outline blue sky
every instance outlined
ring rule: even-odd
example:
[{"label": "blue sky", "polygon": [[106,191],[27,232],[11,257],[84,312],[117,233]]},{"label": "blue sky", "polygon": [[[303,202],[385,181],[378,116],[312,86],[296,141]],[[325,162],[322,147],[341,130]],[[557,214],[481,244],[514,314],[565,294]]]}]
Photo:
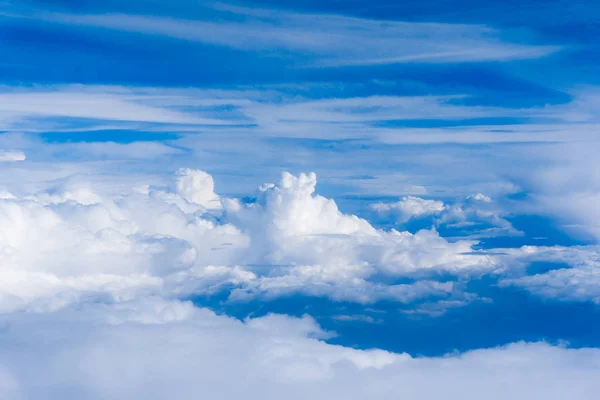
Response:
[{"label": "blue sky", "polygon": [[600,5],[592,1],[376,1],[254,1],[130,0],[0,0],[0,352],[0,398],[174,398],[200,394],[213,398],[342,398],[357,392],[363,397],[469,398],[592,398],[599,388],[591,377],[600,372],[600,256],[600,184],[599,171],[600,43],[596,37]]}]

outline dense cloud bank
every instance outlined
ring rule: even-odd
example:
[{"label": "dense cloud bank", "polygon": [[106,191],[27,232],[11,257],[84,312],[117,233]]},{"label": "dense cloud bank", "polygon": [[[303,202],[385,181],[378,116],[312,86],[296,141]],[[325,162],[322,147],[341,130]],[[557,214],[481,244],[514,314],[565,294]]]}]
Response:
[{"label": "dense cloud bank", "polygon": [[0,346],[0,391],[3,399],[59,398],[64,399],[157,399],[202,396],[223,399],[243,397],[252,399],[307,398],[325,399],[338,398],[387,398],[418,397],[422,399],[455,398],[524,399],[594,399],[600,384],[596,378],[600,370],[600,355],[597,349],[571,350],[542,343],[517,343],[501,348],[474,351],[437,358],[418,358],[376,350],[363,351],[327,344],[317,339],[328,337],[309,316],[299,319],[276,315],[240,322],[182,302],[147,298],[114,305],[98,304],[66,309],[55,313],[14,314],[4,317]]},{"label": "dense cloud bank", "polygon": [[[181,397],[205,393],[217,398],[274,398],[413,397],[513,398],[590,399],[600,389],[595,378],[600,369],[598,349],[575,350],[542,343],[518,343],[500,348],[480,350],[438,358],[421,358],[379,350],[357,350],[323,342],[336,333],[323,331],[309,315],[299,319],[279,314],[239,321],[180,300],[193,295],[219,293],[227,288],[230,302],[299,294],[367,304],[385,300],[405,304],[471,297],[452,281],[436,279],[441,273],[463,280],[486,274],[506,276],[500,285],[522,286],[539,295],[582,301],[597,300],[597,293],[568,278],[577,274],[595,276],[595,248],[526,247],[495,252],[474,250],[476,240],[445,240],[434,228],[413,232],[375,229],[367,220],[341,213],[334,201],[315,194],[316,175],[283,173],[280,183],[260,186],[255,199],[247,201],[216,195],[212,176],[200,170],[181,169],[166,188],[143,184],[116,196],[98,195],[89,184],[62,184],[50,190],[17,196],[6,190],[0,195],[0,353],[0,392],[3,399],[49,398],[82,399]],[[407,197],[396,204],[373,206],[378,211],[416,215],[454,213],[491,202],[479,195],[454,209],[439,202]],[[571,264],[571,268],[530,276],[517,272],[538,259],[557,260]],[[392,283],[399,278],[411,278],[409,283]],[[480,216],[489,214],[473,211],[462,214]]]}]

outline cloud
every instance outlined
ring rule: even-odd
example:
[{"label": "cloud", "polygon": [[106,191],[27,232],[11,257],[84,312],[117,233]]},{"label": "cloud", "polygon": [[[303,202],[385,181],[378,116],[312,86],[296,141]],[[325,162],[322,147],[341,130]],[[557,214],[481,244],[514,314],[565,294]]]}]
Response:
[{"label": "cloud", "polygon": [[201,205],[206,208],[220,208],[221,206],[219,196],[214,191],[214,182],[212,176],[203,171],[188,169],[181,169],[177,171],[176,188],[178,194],[188,202]]},{"label": "cloud", "polygon": [[373,318],[372,316],[368,315],[356,314],[352,314],[354,315],[334,315],[332,318],[337,321],[348,322],[362,322],[371,324],[374,323],[381,323],[382,321],[383,320]]},{"label": "cloud", "polygon": [[197,8],[200,12],[197,19],[179,19],[167,16],[138,15],[134,14],[72,14],[45,12],[32,12],[27,17],[48,22],[78,27],[97,27],[137,33],[147,35],[158,35],[188,41],[228,47],[239,50],[269,53],[274,51],[297,55],[296,64],[321,67],[328,66],[369,65],[407,63],[436,63],[501,61],[519,59],[540,58],[559,50],[559,46],[544,46],[513,43],[503,38],[503,33],[483,25],[411,22],[377,20],[326,14],[307,14],[266,9],[248,8],[223,4],[214,5],[200,4]]},{"label": "cloud", "polygon": [[592,302],[600,305],[600,263],[597,262],[592,265],[573,268],[566,268],[550,271],[546,273],[527,276],[515,279],[508,279],[501,281],[501,285],[506,286],[514,286],[521,287],[538,296],[565,301],[571,301]]},{"label": "cloud", "polygon": [[502,279],[499,284],[505,287],[511,286],[522,288],[535,295],[560,301],[579,302],[592,302],[600,305],[600,259],[598,255],[599,247],[595,246],[551,247],[542,247],[528,246],[512,253],[518,256],[524,263],[539,262],[563,263],[561,268],[553,269],[543,273]]},{"label": "cloud", "polygon": [[438,227],[457,230],[467,230],[470,237],[478,237],[508,235],[523,235],[523,233],[514,228],[511,223],[505,217],[506,212],[493,203],[490,197],[479,193],[465,197],[467,199],[446,205],[441,201],[424,199],[413,196],[406,196],[394,203],[379,202],[371,205],[371,209],[384,218],[393,218],[400,227],[410,221],[429,218],[432,224]]},{"label": "cloud", "polygon": [[[596,99],[586,91],[575,92],[573,102],[565,105],[522,108],[520,109],[464,103],[473,99],[464,94],[415,96],[374,95],[355,97],[314,99],[306,88],[311,88],[311,83],[304,83],[295,88],[277,85],[258,87],[233,87],[226,90],[160,88],[84,85],[54,85],[26,88],[2,87],[0,91],[0,112],[3,130],[14,132],[61,132],[71,134],[80,133],[85,140],[85,132],[123,130],[128,132],[161,133],[167,132],[191,135],[197,141],[199,132],[247,144],[253,137],[266,138],[307,138],[333,140],[360,139],[372,144],[401,145],[542,143],[592,142],[599,125],[589,110],[585,117],[575,121],[570,115],[579,109],[593,109]],[[505,121],[485,123],[492,118],[520,118],[528,120],[520,124]],[[430,127],[432,120],[449,122],[449,127]],[[478,126],[464,120],[483,119]],[[410,126],[401,126],[404,120]]]},{"label": "cloud", "polygon": [[[222,133],[226,126],[226,133],[259,134],[269,137],[310,137],[310,130],[319,137],[333,138],[341,134],[345,138],[375,136],[387,141],[389,129],[375,128],[371,125],[378,122],[420,119],[452,120],[514,115],[517,111],[494,107],[458,105],[453,102],[466,96],[371,96],[314,100],[292,93],[284,87],[250,89],[244,87],[221,90],[177,89],[86,85],[49,85],[23,89],[7,86],[0,88],[0,113],[4,129],[21,132],[84,132],[94,130],[124,130],[158,132],[162,129],[178,132],[197,132],[200,127],[205,131],[215,130]],[[333,124],[338,125],[339,133],[332,131]],[[411,140],[411,131],[407,131],[407,140]],[[527,110],[521,110],[519,114],[527,115]]]},{"label": "cloud", "polygon": [[33,310],[59,309],[84,298],[106,299],[123,301],[147,294],[186,296],[203,293],[211,294],[231,287],[231,301],[303,294],[364,303],[388,300],[410,303],[421,298],[446,298],[457,293],[453,283],[425,279],[409,284],[387,284],[379,280],[381,275],[392,277],[407,276],[422,271],[444,271],[459,275],[498,268],[496,260],[488,255],[473,252],[474,241],[448,242],[432,229],[415,233],[377,230],[364,219],[341,213],[334,201],[314,194],[317,177],[313,174],[294,176],[285,172],[279,185],[267,184],[260,188],[256,202],[243,203],[236,199],[222,198],[215,193],[213,178],[202,171],[181,168],[176,174],[172,190],[144,185],[113,197],[95,193],[92,186],[76,181],[67,181],[53,189],[24,196],[16,196],[8,192],[0,200],[0,294],[4,311],[20,309]]},{"label": "cloud", "polygon": [[0,151],[0,162],[8,162],[23,161],[27,158],[26,157],[25,153],[21,151]]},{"label": "cloud", "polygon": [[127,122],[142,121],[152,123],[191,124],[213,125],[225,123],[217,119],[206,118],[148,104],[148,98],[138,92],[116,87],[101,87],[69,85],[65,86],[42,86],[31,89],[23,89],[3,86],[0,91],[0,113],[11,118],[10,124],[15,130],[32,123],[28,121],[42,118],[72,118]]},{"label": "cloud", "polygon": [[316,178],[314,174],[300,174],[297,178],[284,172],[280,185],[266,185],[261,188],[255,203],[243,204],[237,201],[224,201],[225,219],[249,233],[251,237],[261,237],[265,241],[251,250],[264,252],[253,256],[266,263],[279,264],[312,265],[316,264],[341,265],[360,265],[364,263],[393,275],[405,273],[425,268],[454,270],[489,267],[494,263],[485,257],[461,255],[472,250],[473,241],[448,242],[433,231],[424,230],[416,233],[377,230],[365,220],[352,215],[346,215],[340,212],[335,202],[315,194]]},{"label": "cloud", "polygon": [[477,350],[437,358],[417,357],[378,350],[361,350],[328,344],[317,338],[330,337],[308,316],[299,319],[281,315],[273,315],[240,321],[197,308],[188,303],[147,298],[116,305],[97,304],[67,309],[51,314],[13,314],[3,317],[4,327],[0,344],[0,395],[7,400],[47,397],[66,399],[104,399],[108,398],[155,399],[187,397],[200,394],[222,398],[279,399],[283,397],[293,399],[338,399],[358,396],[366,398],[403,398],[438,399],[442,397],[473,399],[528,399],[532,396],[547,399],[593,399],[598,390],[598,349],[569,349],[541,343],[517,343],[497,348]]},{"label": "cloud", "polygon": [[390,213],[394,214],[398,223],[403,223],[413,218],[417,218],[429,215],[440,214],[445,208],[444,203],[440,201],[428,200],[413,196],[407,196],[395,203],[378,203],[371,205],[372,209],[381,214],[386,214]]},{"label": "cloud", "polygon": [[[2,148],[23,150],[29,159],[64,165],[65,160],[153,160],[139,169],[159,170],[155,161],[162,158],[165,168],[174,156],[182,158],[182,165],[200,164],[202,168],[218,170],[223,174],[234,175],[240,170],[253,171],[258,180],[269,179],[281,163],[280,154],[284,154],[285,166],[297,171],[313,168],[350,195],[423,195],[437,191],[445,193],[443,199],[483,192],[500,202],[507,191],[497,190],[500,185],[511,186],[529,194],[518,202],[501,204],[514,211],[542,214],[557,220],[569,234],[591,240],[597,239],[600,222],[595,219],[598,190],[594,175],[584,172],[596,169],[594,154],[598,147],[594,138],[599,126],[592,113],[597,97],[593,88],[573,92],[573,103],[516,110],[507,108],[458,105],[456,96],[373,96],[318,100],[297,96],[281,87],[235,88],[228,90],[196,90],[86,86],[53,86],[44,88],[23,89],[3,88],[7,105],[15,94],[17,107],[25,103],[21,112],[5,111],[12,119],[3,120],[10,134],[2,135]],[[180,133],[182,137],[165,143],[152,142],[116,143],[70,143],[46,144],[31,134],[15,137],[19,131],[41,132],[64,129],[74,135],[103,126],[131,131],[168,132]],[[517,115],[529,119],[526,124],[463,126],[443,128],[403,128],[378,125],[390,119],[457,119],[506,116]],[[68,103],[60,113],[72,116],[58,122],[51,114],[38,115],[28,102],[30,94],[33,101]],[[81,112],[76,110],[78,97],[102,99],[106,113],[84,106]],[[344,160],[359,158],[365,164],[372,179],[347,179],[361,171]],[[126,121],[119,121],[122,103],[132,103],[136,108]],[[203,126],[184,124],[199,115],[221,125]],[[489,214],[482,218],[493,224],[502,223],[503,215],[493,221],[492,204],[477,207]],[[238,177],[236,193],[251,191],[252,185]],[[161,113],[155,110],[165,110],[174,118],[156,125]],[[455,223],[463,223],[470,218],[457,211]],[[416,157],[410,146],[421,146],[427,149]],[[228,140],[227,152],[215,144]],[[89,121],[92,111],[97,117],[110,119]],[[499,229],[514,234],[507,223]],[[83,168],[83,162],[68,166],[75,169]],[[582,110],[579,119],[573,116],[578,107]],[[138,116],[151,122],[130,121]],[[9,180],[19,167],[12,165]],[[380,158],[387,158],[390,164],[377,163]],[[249,149],[256,150],[251,158],[247,156]],[[309,137],[316,141],[300,141]],[[340,164],[348,170],[340,172]]]},{"label": "cloud", "polygon": [[470,200],[478,201],[482,202],[489,203],[491,202],[491,198],[481,193],[477,193],[477,194],[469,196],[467,199]]}]

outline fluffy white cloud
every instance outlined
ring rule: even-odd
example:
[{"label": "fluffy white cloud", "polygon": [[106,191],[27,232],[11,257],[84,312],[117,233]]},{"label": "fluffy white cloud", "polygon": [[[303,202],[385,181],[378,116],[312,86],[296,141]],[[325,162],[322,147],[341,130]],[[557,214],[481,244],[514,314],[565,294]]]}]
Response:
[{"label": "fluffy white cloud", "polygon": [[252,241],[246,259],[261,266],[270,265],[269,274],[235,292],[234,296],[247,295],[283,293],[298,291],[314,295],[324,295],[328,293],[333,298],[367,302],[388,298],[409,302],[416,297],[452,292],[452,283],[441,284],[424,281],[414,285],[384,286],[370,279],[378,274],[397,276],[407,275],[424,270],[442,270],[458,273],[489,269],[497,266],[491,256],[474,254],[472,247],[476,242],[468,241],[448,242],[434,230],[424,230],[416,233],[376,230],[367,221],[354,216],[341,213],[334,201],[314,194],[316,182],[315,174],[295,176],[284,173],[280,185],[263,185],[255,203],[243,204],[236,200],[224,200],[225,220],[233,224],[249,235]]},{"label": "fluffy white cloud", "polygon": [[[184,296],[230,290],[230,300],[237,301],[301,294],[366,304],[382,300],[391,300],[406,303],[436,300],[421,308],[427,313],[436,313],[448,307],[468,304],[469,298],[456,283],[435,281],[435,273],[442,271],[460,276],[496,271],[518,270],[533,261],[558,260],[574,267],[534,276],[508,276],[500,284],[522,286],[536,294],[568,300],[597,301],[597,259],[593,248],[543,248],[501,249],[491,252],[474,251],[472,240],[447,241],[434,230],[423,230],[415,233],[377,230],[364,219],[342,213],[334,201],[315,194],[316,178],[314,174],[294,176],[284,172],[281,183],[264,185],[258,191],[256,201],[249,203],[216,195],[212,177],[201,171],[185,169],[178,171],[169,188],[145,186],[112,196],[95,192],[93,185],[70,179],[50,190],[19,196],[4,189],[0,195],[0,310],[5,311],[20,309],[40,311],[57,309],[88,299],[130,300],[142,295]],[[484,221],[500,228],[504,220],[484,197],[468,199],[459,206],[444,206],[437,220],[458,225]],[[413,283],[390,284],[396,277],[417,277]]]},{"label": "fluffy white cloud", "polygon": [[414,218],[418,218],[424,216],[438,214],[442,212],[445,208],[444,202],[433,200],[428,200],[413,196],[407,196],[395,203],[376,203],[371,206],[372,209],[381,214],[392,214],[395,216],[398,223],[402,223]]},{"label": "fluffy white cloud", "polygon": [[475,231],[470,234],[471,237],[478,237],[495,235],[521,235],[522,233],[514,228],[510,222],[505,217],[506,212],[493,203],[491,198],[481,193],[477,193],[451,205],[446,205],[441,201],[425,199],[413,196],[407,196],[395,203],[378,203],[371,205],[371,209],[384,218],[394,217],[396,223],[401,225],[411,220],[420,219],[430,217],[435,225],[451,228],[471,229]]},{"label": "fluffy white cloud", "polygon": [[214,182],[212,176],[203,171],[188,169],[181,169],[177,171],[176,188],[178,194],[190,203],[199,204],[206,208],[220,208],[221,206],[219,196],[214,191]]},{"label": "fluffy white cloud", "polygon": [[472,200],[479,201],[487,203],[491,202],[491,198],[481,193],[478,193],[474,195],[468,197],[468,199]]},{"label": "fluffy white cloud", "polygon": [[0,197],[0,355],[0,398],[10,400],[37,398],[85,399],[187,397],[198,394],[214,397],[338,399],[356,396],[371,398],[455,398],[526,399],[536,396],[546,399],[593,399],[599,388],[595,377],[600,371],[598,349],[573,350],[541,343],[518,343],[500,348],[474,351],[437,358],[414,357],[377,350],[366,351],[331,345],[321,341],[335,334],[323,331],[312,319],[273,315],[241,322],[175,299],[197,293],[213,293],[232,286],[231,301],[239,301],[258,296],[265,298],[295,293],[368,303],[383,299],[409,303],[418,299],[428,299],[410,312],[435,316],[446,308],[463,306],[470,296],[457,297],[455,284],[422,278],[410,284],[387,284],[380,276],[395,277],[439,271],[460,275],[503,268],[503,257],[522,261],[519,267],[537,258],[553,257],[576,262],[583,255],[554,248],[523,248],[498,256],[473,251],[473,241],[449,242],[432,229],[414,233],[378,230],[358,216],[342,214],[334,201],[315,194],[315,174],[283,175],[280,183],[261,186],[254,203],[217,196],[212,177],[202,171],[180,170],[169,187],[142,186],[113,196],[96,193],[92,185],[70,180],[49,190],[19,196],[5,190]]},{"label": "fluffy white cloud", "polygon": [[239,300],[257,296],[271,297],[299,293],[367,303],[385,299],[407,302],[426,297],[448,297],[456,290],[451,282],[419,281],[412,284],[391,285],[380,282],[380,276],[405,276],[421,271],[445,271],[460,274],[497,268],[496,260],[489,255],[473,253],[472,241],[448,242],[434,230],[425,230],[415,233],[377,230],[365,220],[341,213],[334,201],[314,194],[316,182],[315,174],[293,176],[285,172],[279,185],[265,185],[260,188],[256,202],[247,204],[215,195],[213,178],[204,172],[186,169],[177,172],[172,191],[147,186],[110,198],[96,194],[90,186],[73,181],[44,192],[18,197],[7,192],[0,200],[0,287],[3,310],[22,309],[56,309],[88,297],[123,301],[148,293],[180,296],[221,290],[224,286],[235,286],[230,299]]},{"label": "fluffy white cloud", "polygon": [[179,302],[145,298],[137,301],[113,305],[98,304],[66,309],[52,314],[14,314],[2,317],[3,327],[0,348],[0,398],[8,400],[39,398],[84,399],[161,399],[199,396],[217,398],[277,399],[408,398],[431,399],[450,398],[502,400],[540,398],[549,400],[571,398],[583,400],[594,399],[599,389],[600,355],[597,349],[568,349],[541,343],[517,343],[498,348],[473,351],[436,358],[415,357],[378,350],[360,350],[327,344],[317,339],[329,337],[309,316],[298,319],[280,315],[271,315],[242,322]]}]

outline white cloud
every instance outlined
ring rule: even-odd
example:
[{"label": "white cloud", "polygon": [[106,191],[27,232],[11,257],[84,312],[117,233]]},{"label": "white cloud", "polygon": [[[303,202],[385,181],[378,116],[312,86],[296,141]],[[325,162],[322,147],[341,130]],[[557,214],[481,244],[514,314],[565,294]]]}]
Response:
[{"label": "white cloud", "polygon": [[[157,98],[149,99],[148,94],[144,95],[138,91],[119,87],[71,85],[57,86],[50,85],[25,89],[5,86],[0,88],[0,112],[8,118],[9,126],[16,130],[25,129],[29,126],[39,125],[39,118],[76,118],[123,122],[147,122],[181,124],[222,125],[226,122],[217,119],[205,118],[200,115],[182,112],[151,104],[157,102]],[[163,100],[168,101],[168,97]]]},{"label": "white cloud", "polygon": [[398,223],[403,223],[413,218],[417,218],[430,215],[440,214],[445,209],[444,202],[433,200],[428,200],[413,196],[407,196],[395,203],[378,203],[371,205],[372,209],[381,214],[392,214],[395,216]]},{"label": "white cloud", "polygon": [[425,63],[498,61],[517,59],[539,58],[559,50],[558,46],[541,46],[518,44],[503,40],[500,32],[485,26],[452,24],[388,21],[373,20],[325,14],[306,14],[272,10],[246,8],[221,5],[204,8],[205,19],[179,19],[146,15],[114,14],[81,15],[52,13],[38,13],[35,18],[66,25],[99,27],[152,35],[161,35],[182,40],[224,46],[247,51],[259,51],[276,50],[298,53],[312,61],[311,66],[370,65],[418,62]]},{"label": "white cloud", "polygon": [[386,203],[380,202],[371,205],[371,209],[383,217],[387,218],[392,216],[397,224],[401,225],[411,220],[428,217],[432,218],[432,224],[449,228],[458,228],[475,230],[469,236],[474,238],[478,237],[504,235],[522,235],[523,233],[515,229],[505,217],[506,212],[501,209],[496,205],[492,204],[491,198],[480,193],[474,195],[467,196],[465,200],[446,205],[441,201],[424,199],[412,196],[407,196],[395,203]]},{"label": "white cloud", "polygon": [[[112,198],[95,193],[92,187],[76,181],[69,181],[51,190],[20,197],[7,194],[0,201],[0,290],[4,309],[56,309],[88,297],[122,301],[147,293],[184,296],[195,293],[210,293],[221,290],[226,285],[234,286],[231,300],[241,300],[253,297],[273,297],[298,293],[366,303],[386,299],[409,303],[420,298],[435,297],[445,298],[455,293],[453,283],[423,280],[412,284],[388,285],[378,282],[377,275],[402,276],[426,270],[465,274],[497,268],[497,262],[490,255],[473,253],[472,241],[448,242],[436,232],[426,230],[415,233],[377,230],[365,220],[341,213],[334,201],[314,194],[317,177],[313,174],[294,176],[284,172],[280,184],[262,186],[256,203],[244,204],[234,199],[218,198],[211,176],[201,171],[184,169],[177,172],[173,192],[151,187],[138,188]],[[224,207],[222,211],[217,206],[220,200]]]},{"label": "white cloud", "polygon": [[502,279],[499,285],[520,287],[536,295],[561,301],[593,302],[600,305],[600,259],[598,246],[544,247],[527,246],[518,250],[508,251],[525,263],[538,262],[563,263],[568,265],[538,274]]},{"label": "white cloud", "polygon": [[[596,241],[600,236],[600,177],[591,171],[596,171],[600,166],[598,159],[595,155],[600,151],[600,144],[594,140],[575,143],[556,144],[546,146],[539,151],[535,160],[537,167],[525,173],[513,173],[526,184],[530,191],[530,211],[550,216],[557,220],[563,230],[576,237]],[[598,127],[589,129],[589,135],[597,135]]]},{"label": "white cloud", "polygon": [[[593,300],[599,296],[594,289],[593,248],[522,248],[499,256],[473,252],[473,241],[450,242],[431,229],[415,233],[377,230],[364,219],[342,213],[333,200],[317,195],[315,174],[283,175],[280,183],[261,186],[255,202],[244,202],[216,195],[213,177],[201,171],[183,169],[167,184],[143,186],[135,190],[96,192],[93,181],[68,180],[52,189],[25,193],[9,186],[0,196],[0,354],[0,397],[8,400],[47,397],[87,399],[188,397],[192,395],[257,398],[346,398],[351,397],[436,399],[443,397],[506,399],[562,398],[593,399],[597,391],[598,349],[572,350],[541,343],[520,343],[437,358],[415,357],[378,350],[364,351],[327,344],[316,339],[330,337],[309,317],[298,319],[275,315],[240,322],[174,299],[196,293],[214,293],[233,286],[231,300],[274,297],[297,293],[363,303],[384,300],[421,304],[403,311],[434,316],[450,307],[462,307],[470,296],[458,296],[456,284],[421,278],[410,284],[388,284],[376,278],[404,276],[427,271],[442,271],[459,275],[505,268],[519,269],[534,259],[561,259],[576,267],[568,277],[566,271],[546,274],[545,289],[534,280],[518,282],[533,292],[562,299]],[[472,198],[477,207],[493,206],[484,199]],[[223,210],[213,207],[217,199],[223,203]]]},{"label": "white cloud", "polygon": [[219,196],[214,191],[214,182],[212,176],[203,171],[187,169],[181,169],[177,171],[176,188],[178,194],[188,202],[201,205],[206,208],[220,208],[221,206]]},{"label": "white cloud", "polygon": [[261,190],[256,203],[245,205],[235,201],[225,201],[225,219],[249,233],[252,238],[262,238],[263,243],[254,243],[252,250],[257,261],[268,264],[325,265],[332,267],[370,266],[359,270],[366,273],[371,267],[393,275],[407,273],[424,268],[453,270],[487,268],[493,267],[493,261],[485,256],[463,254],[472,251],[473,242],[465,241],[449,242],[439,236],[437,232],[425,230],[413,234],[394,230],[388,232],[375,229],[367,221],[354,216],[341,213],[334,201],[315,194],[316,178],[315,174],[295,176],[284,173],[280,185],[266,185]]},{"label": "white cloud", "polygon": [[471,199],[477,201],[479,201],[487,203],[491,202],[491,198],[481,193],[477,193],[466,198],[468,199]]},{"label": "white cloud", "polygon": [[23,161],[27,158],[26,157],[25,153],[21,151],[0,151],[0,162],[8,162]]},{"label": "white cloud", "polygon": [[527,276],[515,279],[508,279],[501,281],[501,285],[506,286],[515,286],[522,287],[534,294],[544,297],[556,299],[564,301],[574,301],[593,302],[600,305],[600,263],[597,262],[592,265],[581,267],[553,270],[546,273]]},{"label": "white cloud", "polygon": [[215,314],[187,303],[149,299],[140,300],[116,305],[97,304],[69,309],[51,314],[14,314],[2,317],[5,325],[0,343],[0,396],[7,400],[32,398],[91,399],[121,398],[144,399],[183,398],[192,396],[259,399],[287,399],[402,398],[437,399],[441,398],[486,399],[496,400],[541,398],[549,400],[571,398],[594,399],[600,387],[596,377],[600,371],[598,349],[568,349],[541,343],[517,343],[498,348],[478,350],[436,358],[415,357],[378,350],[359,350],[327,344],[316,338],[329,336],[309,316],[298,319],[280,315],[272,315],[243,322]]},{"label": "white cloud", "polygon": [[[587,109],[592,109],[595,99],[586,92],[576,92],[572,103],[560,106],[536,107],[520,109],[460,104],[455,101],[468,96],[461,94],[438,96],[375,96],[315,99],[305,97],[306,89],[312,87],[309,82],[292,89],[285,86],[235,87],[225,90],[176,89],[86,85],[61,85],[39,86],[25,89],[5,86],[0,89],[0,113],[3,130],[14,132],[80,132],[117,129],[148,132],[195,133],[199,131],[229,142],[229,148],[248,146],[253,136],[266,137],[337,139],[359,139],[394,145],[455,143],[453,144],[552,143],[594,141],[599,122],[589,116],[580,121],[571,121],[567,116],[588,101]],[[417,128],[390,126],[374,126],[374,123],[408,120],[459,120],[491,117],[526,118],[531,122],[520,124],[457,126],[438,128]],[[82,126],[73,126],[71,118],[77,118]],[[69,145],[77,150],[81,143]],[[119,153],[119,148],[104,150]],[[199,140],[198,135],[193,135],[194,141]]]},{"label": "white cloud", "polygon": [[376,319],[373,317],[369,315],[356,314],[348,315],[343,314],[341,315],[334,315],[332,318],[337,321],[348,322],[362,322],[371,324],[374,323],[380,323],[383,321],[379,319]]}]

